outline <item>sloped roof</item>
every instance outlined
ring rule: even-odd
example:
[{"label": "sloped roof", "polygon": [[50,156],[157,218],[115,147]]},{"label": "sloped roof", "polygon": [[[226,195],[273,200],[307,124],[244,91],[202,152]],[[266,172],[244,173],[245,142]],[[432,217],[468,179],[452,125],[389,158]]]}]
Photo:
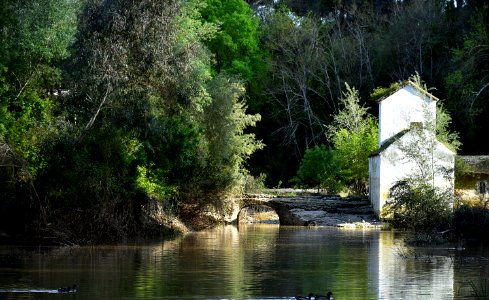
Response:
[{"label": "sloped roof", "polygon": [[395,142],[402,138],[404,135],[410,131],[410,129],[404,129],[388,139],[384,141],[382,145],[375,151],[370,154],[369,157],[377,156],[389,147]]},{"label": "sloped roof", "polygon": [[[409,128],[401,131],[391,137],[383,142],[383,144],[375,151],[370,154],[369,157],[371,157],[379,155],[387,149],[393,144],[397,141],[399,140],[413,129],[414,128]],[[437,143],[441,145],[445,148],[450,152],[454,154],[456,153],[448,147],[443,143],[436,139]],[[485,156],[488,157],[489,157],[489,156]],[[489,158],[488,161],[489,163]]]},{"label": "sloped roof", "polygon": [[399,88],[395,90],[391,93],[384,96],[376,100],[379,102],[379,103],[401,90],[407,86],[411,86],[425,96],[431,99],[436,102],[437,101],[439,101],[439,98],[426,91],[426,90],[410,80],[407,80],[400,84]]}]

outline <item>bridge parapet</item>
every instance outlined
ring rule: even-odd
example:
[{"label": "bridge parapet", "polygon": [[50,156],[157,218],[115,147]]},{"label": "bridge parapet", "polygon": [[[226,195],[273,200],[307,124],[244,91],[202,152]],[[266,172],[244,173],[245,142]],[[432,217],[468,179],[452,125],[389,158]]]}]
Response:
[{"label": "bridge parapet", "polygon": [[258,205],[270,206],[268,203],[270,200],[276,198],[276,196],[269,194],[250,194],[246,193],[248,194],[243,194],[240,198],[240,200],[242,208],[249,206]]}]

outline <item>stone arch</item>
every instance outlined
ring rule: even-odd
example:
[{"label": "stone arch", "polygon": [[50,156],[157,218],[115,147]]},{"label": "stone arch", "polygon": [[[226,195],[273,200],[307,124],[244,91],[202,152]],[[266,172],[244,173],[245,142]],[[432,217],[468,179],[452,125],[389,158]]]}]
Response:
[{"label": "stone arch", "polygon": [[236,220],[238,222],[239,214],[245,207],[254,206],[267,206],[272,208],[278,216],[280,225],[300,225],[298,226],[307,225],[304,222],[292,214],[288,205],[279,199],[271,195],[261,194],[246,194],[241,197],[240,201],[239,210]]},{"label": "stone arch", "polygon": [[250,203],[240,206],[240,208],[236,218],[236,221],[239,223],[240,218],[243,211],[244,210],[248,208],[257,207],[267,207],[272,209],[277,215],[279,219],[279,224],[282,224],[281,216],[280,215],[277,211],[273,205],[270,205],[266,203]]}]

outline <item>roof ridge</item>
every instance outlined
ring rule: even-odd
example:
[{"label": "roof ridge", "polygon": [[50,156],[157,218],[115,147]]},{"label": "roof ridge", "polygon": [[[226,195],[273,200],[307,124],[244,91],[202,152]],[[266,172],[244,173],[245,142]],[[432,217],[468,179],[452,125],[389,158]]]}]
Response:
[{"label": "roof ridge", "polygon": [[411,80],[406,80],[402,82],[401,82],[398,88],[391,93],[380,98],[376,100],[379,103],[386,99],[407,86],[410,86],[416,89],[417,91],[422,93],[425,97],[429,97],[431,99],[436,102],[440,100],[440,99],[430,93]]}]

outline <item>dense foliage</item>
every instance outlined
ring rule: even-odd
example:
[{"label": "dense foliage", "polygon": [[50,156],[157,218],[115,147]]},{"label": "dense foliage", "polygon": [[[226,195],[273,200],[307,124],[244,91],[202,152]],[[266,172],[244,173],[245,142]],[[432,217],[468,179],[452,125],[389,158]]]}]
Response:
[{"label": "dense foliage", "polygon": [[[245,88],[241,79],[224,74],[213,74],[211,59],[213,54],[205,44],[220,32],[214,23],[207,22],[201,15],[202,4],[197,1],[97,1],[85,2],[82,10],[73,12],[80,15],[78,24],[72,23],[71,31],[63,32],[64,28],[49,29],[72,35],[68,43],[65,35],[59,35],[60,40],[51,53],[39,46],[49,59],[37,59],[63,76],[63,82],[58,77],[56,94],[50,94],[52,81],[46,81],[41,72],[49,69],[41,65],[39,73],[28,74],[20,89],[14,90],[15,83],[8,82],[6,78],[24,70],[21,64],[32,63],[15,56],[14,50],[8,48],[3,51],[11,54],[2,66],[2,131],[2,183],[5,187],[2,202],[5,226],[19,226],[19,222],[6,216],[26,211],[40,212],[40,217],[32,217],[43,230],[67,241],[115,240],[137,234],[141,227],[141,210],[151,201],[158,200],[169,213],[177,213],[182,206],[189,205],[196,210],[210,204],[217,210],[225,206],[224,200],[231,193],[239,193],[244,183],[246,158],[262,146],[246,128],[255,125],[261,116],[246,114]],[[58,22],[57,8],[52,10],[35,12],[44,13]],[[44,20],[30,16],[30,21],[40,28],[53,24],[36,23]],[[10,16],[17,22],[17,4],[12,2]],[[56,55],[61,57],[56,63],[52,58]],[[31,221],[19,220],[29,225]],[[13,38],[5,34],[5,40]]]},{"label": "dense foliage", "polygon": [[346,85],[346,90],[341,99],[341,106],[343,107],[334,118],[328,129],[328,134],[335,148],[340,167],[340,176],[354,194],[365,194],[368,189],[368,156],[378,148],[378,127],[376,119],[368,113],[366,108],[361,106],[358,91]]},{"label": "dense foliage", "polygon": [[425,181],[420,182],[411,179],[399,182],[392,187],[391,194],[393,201],[387,203],[385,210],[390,214],[391,222],[394,227],[409,229],[415,232],[423,232],[436,230],[440,231],[450,227],[452,213],[451,206],[453,202],[453,196],[450,191],[437,189]]},{"label": "dense foliage", "polygon": [[310,149],[306,149],[303,160],[302,160],[296,176],[292,180],[293,183],[301,187],[314,187],[319,190],[322,189],[331,194],[334,194],[341,191],[345,184],[341,181],[340,172],[340,165],[335,150],[329,149],[322,145]]},{"label": "dense foliage", "polygon": [[358,91],[346,84],[346,90],[340,99],[341,110],[336,114],[327,129],[326,137],[330,140],[334,150],[316,146],[313,150],[307,149],[296,176],[293,181],[301,185],[311,185],[325,188],[332,193],[347,189],[354,194],[366,194],[368,187],[368,156],[378,148],[378,126],[376,120],[367,112],[367,108],[361,106]]},{"label": "dense foliage", "polygon": [[[268,187],[288,182],[298,172],[299,183],[336,191],[344,185],[360,192],[365,192],[365,159],[375,135],[376,120],[365,114],[367,107],[376,116],[377,103],[368,99],[385,91],[373,88],[405,80],[416,72],[438,90],[430,91],[442,100],[446,115],[438,135],[450,143],[458,138],[448,133],[457,130],[463,143],[462,153],[487,153],[489,148],[481,139],[489,129],[485,117],[488,111],[488,8],[483,1],[341,1],[309,1],[177,0],[158,1],[104,0],[6,0],[0,2],[0,233],[41,232],[71,240],[117,239],[137,234],[141,227],[141,210],[151,201],[158,201],[166,211],[192,219],[204,207],[212,206],[218,211],[226,206],[226,195],[241,192],[250,175],[265,177]],[[342,121],[353,113],[347,106],[353,103],[363,120],[353,127]],[[321,177],[312,174],[308,168],[316,168]],[[355,87],[344,92],[344,82]],[[325,169],[334,169],[333,173],[324,176]],[[349,95],[354,95],[355,102],[348,103]]]},{"label": "dense foliage", "polygon": [[250,81],[256,78],[257,74],[263,66],[261,58],[263,50],[260,48],[258,31],[259,26],[258,19],[253,16],[253,12],[246,2],[239,0],[206,0],[200,11],[203,19],[207,22],[214,24],[218,27],[218,31],[206,43],[213,54],[213,66],[216,72],[226,71],[232,74],[240,74],[243,79]]},{"label": "dense foliage", "polygon": [[[324,136],[325,128],[341,108],[340,101],[344,81],[358,89],[362,105],[372,108],[371,113],[376,116],[377,104],[369,99],[375,88],[406,80],[417,71],[429,87],[437,87],[428,91],[441,99],[441,105],[453,118],[449,126],[452,132],[460,132],[459,140],[465,145],[458,150],[462,154],[483,154],[488,152],[488,143],[477,138],[483,136],[488,127],[482,119],[486,114],[487,79],[485,75],[487,58],[484,54],[486,47],[487,8],[482,1],[432,1],[412,0],[408,1],[343,1],[340,6],[334,1],[309,2],[283,1],[272,11],[259,6],[267,1],[249,1],[262,18],[263,45],[269,52],[269,79],[265,91],[270,98],[261,113],[263,121],[258,134],[268,146],[265,150],[257,153],[252,161],[257,173],[265,171],[262,166],[267,166],[268,182],[272,187],[285,178],[293,177],[298,166],[306,149],[325,143],[334,146]],[[285,163],[273,165],[274,158],[278,158]]]}]

